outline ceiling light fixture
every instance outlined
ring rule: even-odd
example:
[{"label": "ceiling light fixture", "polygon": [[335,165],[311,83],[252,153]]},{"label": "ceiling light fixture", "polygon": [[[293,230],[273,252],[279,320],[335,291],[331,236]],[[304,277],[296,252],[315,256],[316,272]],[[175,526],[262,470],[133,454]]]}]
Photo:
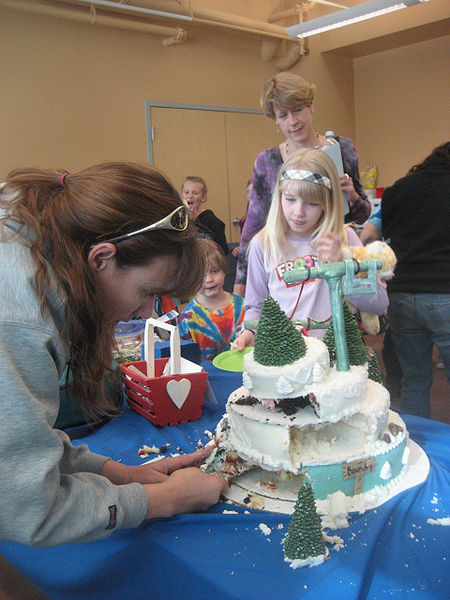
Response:
[{"label": "ceiling light fixture", "polygon": [[321,33],[333,29],[352,24],[357,22],[376,17],[404,8],[430,0],[371,0],[371,1],[326,15],[303,23],[286,28],[287,34],[294,39],[307,37]]}]

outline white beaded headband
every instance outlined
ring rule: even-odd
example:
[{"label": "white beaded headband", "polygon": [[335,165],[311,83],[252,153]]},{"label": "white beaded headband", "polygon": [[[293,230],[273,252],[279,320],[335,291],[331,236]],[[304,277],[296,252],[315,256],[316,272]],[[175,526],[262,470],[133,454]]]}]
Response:
[{"label": "white beaded headband", "polygon": [[332,188],[331,181],[328,177],[315,173],[305,170],[287,170],[282,172],[280,176],[280,181],[289,180],[303,180],[311,182],[325,187],[331,190]]}]

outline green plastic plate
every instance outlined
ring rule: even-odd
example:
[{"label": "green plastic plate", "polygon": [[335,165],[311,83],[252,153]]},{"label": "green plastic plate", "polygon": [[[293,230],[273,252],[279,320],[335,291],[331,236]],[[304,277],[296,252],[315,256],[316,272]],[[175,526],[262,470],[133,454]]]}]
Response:
[{"label": "green plastic plate", "polygon": [[232,350],[226,351],[216,356],[212,361],[214,366],[219,369],[227,371],[239,372],[243,372],[243,363],[244,355],[250,352],[254,348],[250,347],[246,347],[243,351],[236,350]]}]

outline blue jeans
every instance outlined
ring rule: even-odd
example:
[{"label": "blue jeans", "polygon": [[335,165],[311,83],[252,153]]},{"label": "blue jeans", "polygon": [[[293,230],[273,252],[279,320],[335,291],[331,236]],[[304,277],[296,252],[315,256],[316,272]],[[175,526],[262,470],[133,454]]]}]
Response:
[{"label": "blue jeans", "polygon": [[445,367],[447,377],[450,382],[450,294],[422,294],[390,293],[389,298],[388,317],[395,350],[403,372],[401,391],[401,409],[409,413],[430,418],[430,406],[429,399],[433,378],[433,366],[432,361],[433,343],[437,346]]}]

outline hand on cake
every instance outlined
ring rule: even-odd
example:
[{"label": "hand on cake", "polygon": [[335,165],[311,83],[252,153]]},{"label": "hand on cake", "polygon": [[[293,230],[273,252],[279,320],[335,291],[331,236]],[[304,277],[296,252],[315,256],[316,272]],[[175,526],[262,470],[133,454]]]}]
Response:
[{"label": "hand on cake", "polygon": [[138,466],[125,465],[112,460],[108,460],[103,467],[102,474],[115,484],[139,483],[144,484],[152,484],[166,481],[169,475],[178,470],[190,467],[196,467],[203,463],[212,450],[212,446],[207,446],[196,452],[173,457],[169,457],[157,460]]},{"label": "hand on cake", "polygon": [[148,499],[147,519],[153,518],[168,517],[181,513],[190,513],[205,510],[219,501],[220,495],[228,488],[228,483],[218,474],[207,474],[196,467],[188,467],[178,469],[168,476],[164,482],[144,486]]}]

